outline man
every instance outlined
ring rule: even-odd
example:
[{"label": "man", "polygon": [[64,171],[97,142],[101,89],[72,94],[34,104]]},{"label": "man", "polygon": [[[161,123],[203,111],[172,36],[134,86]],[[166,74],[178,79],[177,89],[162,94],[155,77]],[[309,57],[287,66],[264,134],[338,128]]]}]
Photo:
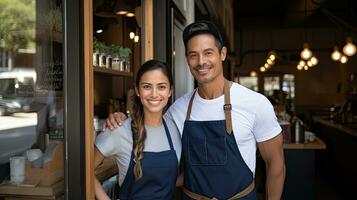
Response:
[{"label": "man", "polygon": [[[232,83],[223,77],[223,62],[226,58],[227,48],[223,46],[223,39],[216,25],[208,21],[197,21],[187,26],[183,32],[183,36],[186,52],[186,58],[192,74],[198,83],[198,88],[178,99],[168,110],[166,115],[174,120],[182,135],[182,152],[184,164],[184,187],[183,199],[238,199],[244,197],[244,199],[257,199],[254,187],[254,178],[256,158],[256,144],[266,165],[266,199],[280,199],[284,183],[285,171],[281,129],[278,123],[272,106],[264,96],[248,89],[236,83]],[[115,124],[112,115],[107,124],[112,129]],[[121,121],[118,116],[116,121]]]}]

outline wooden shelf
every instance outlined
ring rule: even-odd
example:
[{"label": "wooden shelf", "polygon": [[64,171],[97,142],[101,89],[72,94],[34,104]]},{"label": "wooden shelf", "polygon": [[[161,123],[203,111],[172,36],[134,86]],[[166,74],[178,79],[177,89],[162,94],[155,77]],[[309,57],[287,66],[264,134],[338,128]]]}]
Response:
[{"label": "wooden shelf", "polygon": [[93,66],[93,69],[95,73],[104,75],[113,76],[120,76],[127,77],[131,77],[134,75],[130,72],[125,72],[111,69],[102,67]]}]

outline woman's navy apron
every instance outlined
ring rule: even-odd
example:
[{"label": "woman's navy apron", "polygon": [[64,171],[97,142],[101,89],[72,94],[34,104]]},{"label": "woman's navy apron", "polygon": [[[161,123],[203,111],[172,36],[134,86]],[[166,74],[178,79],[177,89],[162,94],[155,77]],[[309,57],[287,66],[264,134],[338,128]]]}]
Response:
[{"label": "woman's navy apron", "polygon": [[[178,160],[173,145],[171,138],[170,133],[164,120],[163,121],[167,138],[170,146],[170,150],[159,152],[143,152],[144,157],[141,161],[142,172],[142,176],[139,180],[135,181],[134,171],[133,171],[135,162],[134,159],[134,153],[132,152],[131,160],[129,166],[126,176],[120,190],[119,196],[121,200],[138,199],[167,200],[174,199],[175,195],[175,189],[176,181],[178,173]],[[134,146],[133,152],[135,148]]]},{"label": "woman's navy apron", "polygon": [[[242,158],[232,131],[230,95],[229,92],[231,83],[226,80],[224,93],[225,99],[225,104],[221,108],[225,110],[226,120],[206,121],[195,121],[189,120],[191,112],[192,104],[196,91],[192,95],[188,108],[183,131],[182,141],[184,164],[184,186],[183,199],[256,199],[256,193],[254,187],[254,177],[252,172]],[[246,191],[243,197],[237,197],[242,191]],[[189,196],[189,193],[194,194]]]}]

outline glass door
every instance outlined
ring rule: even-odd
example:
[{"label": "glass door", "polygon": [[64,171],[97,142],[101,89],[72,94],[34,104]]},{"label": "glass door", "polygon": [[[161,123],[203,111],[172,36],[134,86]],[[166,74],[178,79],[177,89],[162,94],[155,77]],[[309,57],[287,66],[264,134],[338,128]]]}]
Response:
[{"label": "glass door", "polygon": [[[64,117],[64,72],[63,51],[64,45],[63,0],[1,0],[0,5],[0,99],[0,183],[0,199],[21,194],[25,199],[35,198],[64,198],[65,185],[64,154],[65,150]],[[45,188],[53,189],[47,193],[41,191]]]}]

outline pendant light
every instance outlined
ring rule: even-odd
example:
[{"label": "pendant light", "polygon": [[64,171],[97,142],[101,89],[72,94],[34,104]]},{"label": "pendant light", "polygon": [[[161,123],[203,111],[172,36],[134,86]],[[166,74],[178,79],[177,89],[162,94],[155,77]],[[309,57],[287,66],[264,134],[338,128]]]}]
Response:
[{"label": "pendant light", "polygon": [[351,37],[347,37],[346,42],[347,42],[345,46],[343,48],[343,53],[348,56],[353,56],[356,52],[356,46],[354,45]]},{"label": "pendant light", "polygon": [[331,59],[335,61],[339,61],[342,55],[339,51],[338,48],[338,47],[336,47],[335,45],[334,50],[331,54]]}]

